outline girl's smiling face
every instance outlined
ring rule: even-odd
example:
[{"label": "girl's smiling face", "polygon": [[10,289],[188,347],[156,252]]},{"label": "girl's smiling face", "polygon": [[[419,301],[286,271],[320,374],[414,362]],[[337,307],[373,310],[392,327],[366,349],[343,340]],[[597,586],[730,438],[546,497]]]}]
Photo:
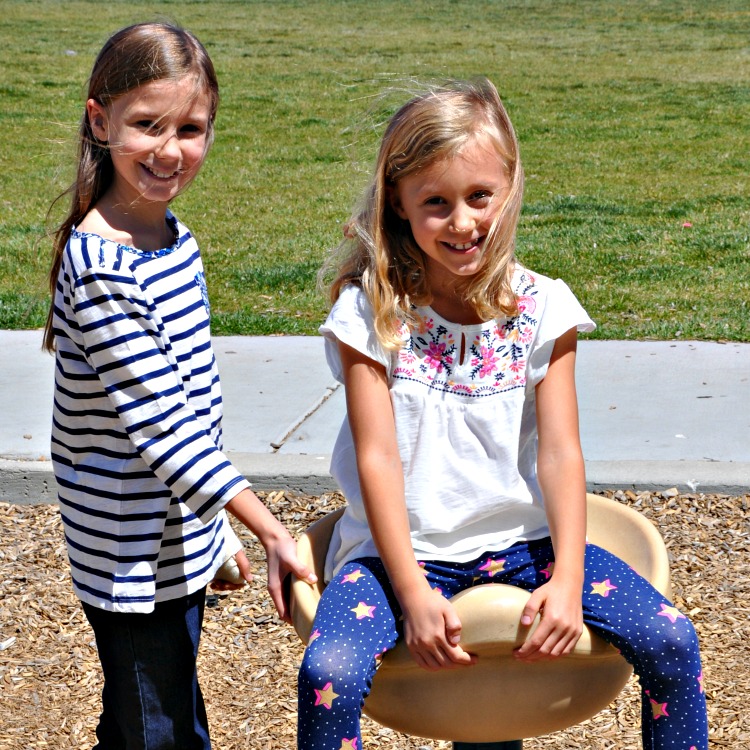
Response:
[{"label": "girl's smiling face", "polygon": [[473,137],[454,157],[439,160],[423,171],[404,177],[398,181],[392,196],[392,205],[398,215],[409,222],[414,239],[424,254],[428,283],[433,291],[455,283],[456,278],[474,275],[480,269],[484,254],[484,242],[510,188],[510,182],[503,160],[486,134]]},{"label": "girl's smiling face", "polygon": [[108,143],[114,170],[113,181],[109,191],[118,203],[131,206],[143,203],[167,204],[190,184],[202,165],[210,142],[210,97],[196,89],[195,78],[188,77],[179,81],[159,80],[144,84],[117,98],[106,107],[93,99],[86,103],[92,130],[97,138]]}]

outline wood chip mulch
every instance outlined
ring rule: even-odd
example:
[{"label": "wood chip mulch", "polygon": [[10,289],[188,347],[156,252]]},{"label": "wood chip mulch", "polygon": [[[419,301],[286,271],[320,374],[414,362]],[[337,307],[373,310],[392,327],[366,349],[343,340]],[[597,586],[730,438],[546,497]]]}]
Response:
[{"label": "wood chip mulch", "polygon": [[[29,750],[33,748],[91,748],[100,706],[101,679],[93,636],[72,590],[59,515],[56,506],[0,504],[0,750]],[[614,491],[605,494],[637,508],[659,526],[670,552],[675,603],[693,619],[701,639],[712,748],[750,749],[750,583],[750,495],[736,497],[698,494],[679,495],[676,490],[648,493]],[[202,687],[207,703],[214,747],[220,750],[295,748],[296,674],[303,648],[292,628],[278,619],[264,588],[262,549],[242,527],[237,528],[258,573],[255,583],[236,593],[209,596],[199,662]],[[639,698],[637,683],[633,678],[613,704],[591,720],[565,731],[524,741],[525,750],[584,748],[591,750],[638,750]],[[280,492],[260,493],[274,513],[296,534],[315,519],[341,505],[339,495],[301,496]],[[450,743],[404,736],[364,719],[363,748],[448,750]]]}]

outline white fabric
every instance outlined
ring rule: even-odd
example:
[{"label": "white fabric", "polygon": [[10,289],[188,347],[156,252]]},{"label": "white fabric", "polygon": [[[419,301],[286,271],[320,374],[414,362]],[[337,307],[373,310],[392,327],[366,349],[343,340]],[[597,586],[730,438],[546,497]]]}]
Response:
[{"label": "white fabric", "polygon": [[[549,534],[543,502],[536,475],[537,440],[534,387],[545,377],[556,338],[569,330],[590,331],[596,327],[565,283],[519,268],[513,280],[519,303],[518,316],[465,326],[447,322],[428,307],[416,308],[417,324],[410,330],[403,326],[404,345],[398,352],[387,352],[378,343],[373,330],[371,309],[364,293],[356,286],[345,287],[320,331],[326,340],[326,355],[334,377],[343,382],[337,341],[341,341],[386,367],[405,480],[405,499],[410,522],[412,544],[417,558],[460,562],[474,559],[485,551],[503,549],[517,542],[541,538]],[[350,429],[346,417],[334,448],[330,470],[347,499],[347,508],[333,535],[326,566],[327,580],[349,559],[378,554],[366,522]],[[466,354],[460,361],[462,338]]]}]

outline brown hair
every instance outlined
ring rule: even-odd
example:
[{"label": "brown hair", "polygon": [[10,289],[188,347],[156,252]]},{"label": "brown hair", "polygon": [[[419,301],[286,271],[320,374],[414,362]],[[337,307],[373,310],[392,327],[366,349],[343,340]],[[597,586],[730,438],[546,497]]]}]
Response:
[{"label": "brown hair", "polygon": [[461,284],[464,298],[484,319],[517,313],[517,306],[511,283],[515,265],[515,236],[522,203],[524,179],[517,140],[512,124],[493,84],[487,78],[471,82],[455,81],[429,90],[404,104],[389,121],[381,142],[374,173],[360,209],[350,221],[348,236],[339,247],[335,257],[343,256],[331,286],[331,299],[334,303],[345,284],[355,283],[363,288],[373,308],[375,331],[381,343],[388,348],[398,347],[400,323],[411,319],[411,304],[429,304],[432,295],[427,287],[423,254],[413,238],[409,224],[397,215],[391,204],[390,193],[402,178],[420,172],[440,160],[454,157],[474,136],[486,137],[500,156],[511,185],[486,240],[485,260],[478,272]]},{"label": "brown hair", "polygon": [[[122,29],[112,35],[97,56],[89,80],[86,100],[94,99],[106,108],[119,97],[147,83],[162,80],[181,80],[188,76],[195,77],[196,91],[209,93],[210,109],[208,143],[213,139],[213,126],[219,101],[218,82],[212,62],[206,50],[193,34],[172,24],[154,22],[136,24]],[[56,201],[67,195],[71,195],[71,207],[67,216],[54,233],[53,256],[49,278],[49,286],[52,298],[45,330],[44,347],[47,351],[54,351],[53,317],[55,293],[63,253],[71,231],[86,215],[107,190],[113,180],[113,167],[107,144],[99,141],[93,134],[87,113],[85,109],[78,132],[77,174],[75,181]]]}]

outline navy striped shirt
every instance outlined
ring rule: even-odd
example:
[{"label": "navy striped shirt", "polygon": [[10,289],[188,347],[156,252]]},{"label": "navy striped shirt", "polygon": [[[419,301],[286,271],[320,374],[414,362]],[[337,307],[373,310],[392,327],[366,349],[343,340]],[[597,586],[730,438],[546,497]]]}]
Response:
[{"label": "navy striped shirt", "polygon": [[83,601],[116,612],[150,612],[156,603],[189,594],[206,584],[229,552],[225,539],[233,538],[223,506],[248,484],[221,453],[221,398],[219,377],[210,340],[208,296],[198,246],[188,229],[168,213],[177,238],[173,247],[148,253],[94,235],[73,231],[65,249],[55,295],[56,378],[52,433],[52,455],[75,592]]}]

